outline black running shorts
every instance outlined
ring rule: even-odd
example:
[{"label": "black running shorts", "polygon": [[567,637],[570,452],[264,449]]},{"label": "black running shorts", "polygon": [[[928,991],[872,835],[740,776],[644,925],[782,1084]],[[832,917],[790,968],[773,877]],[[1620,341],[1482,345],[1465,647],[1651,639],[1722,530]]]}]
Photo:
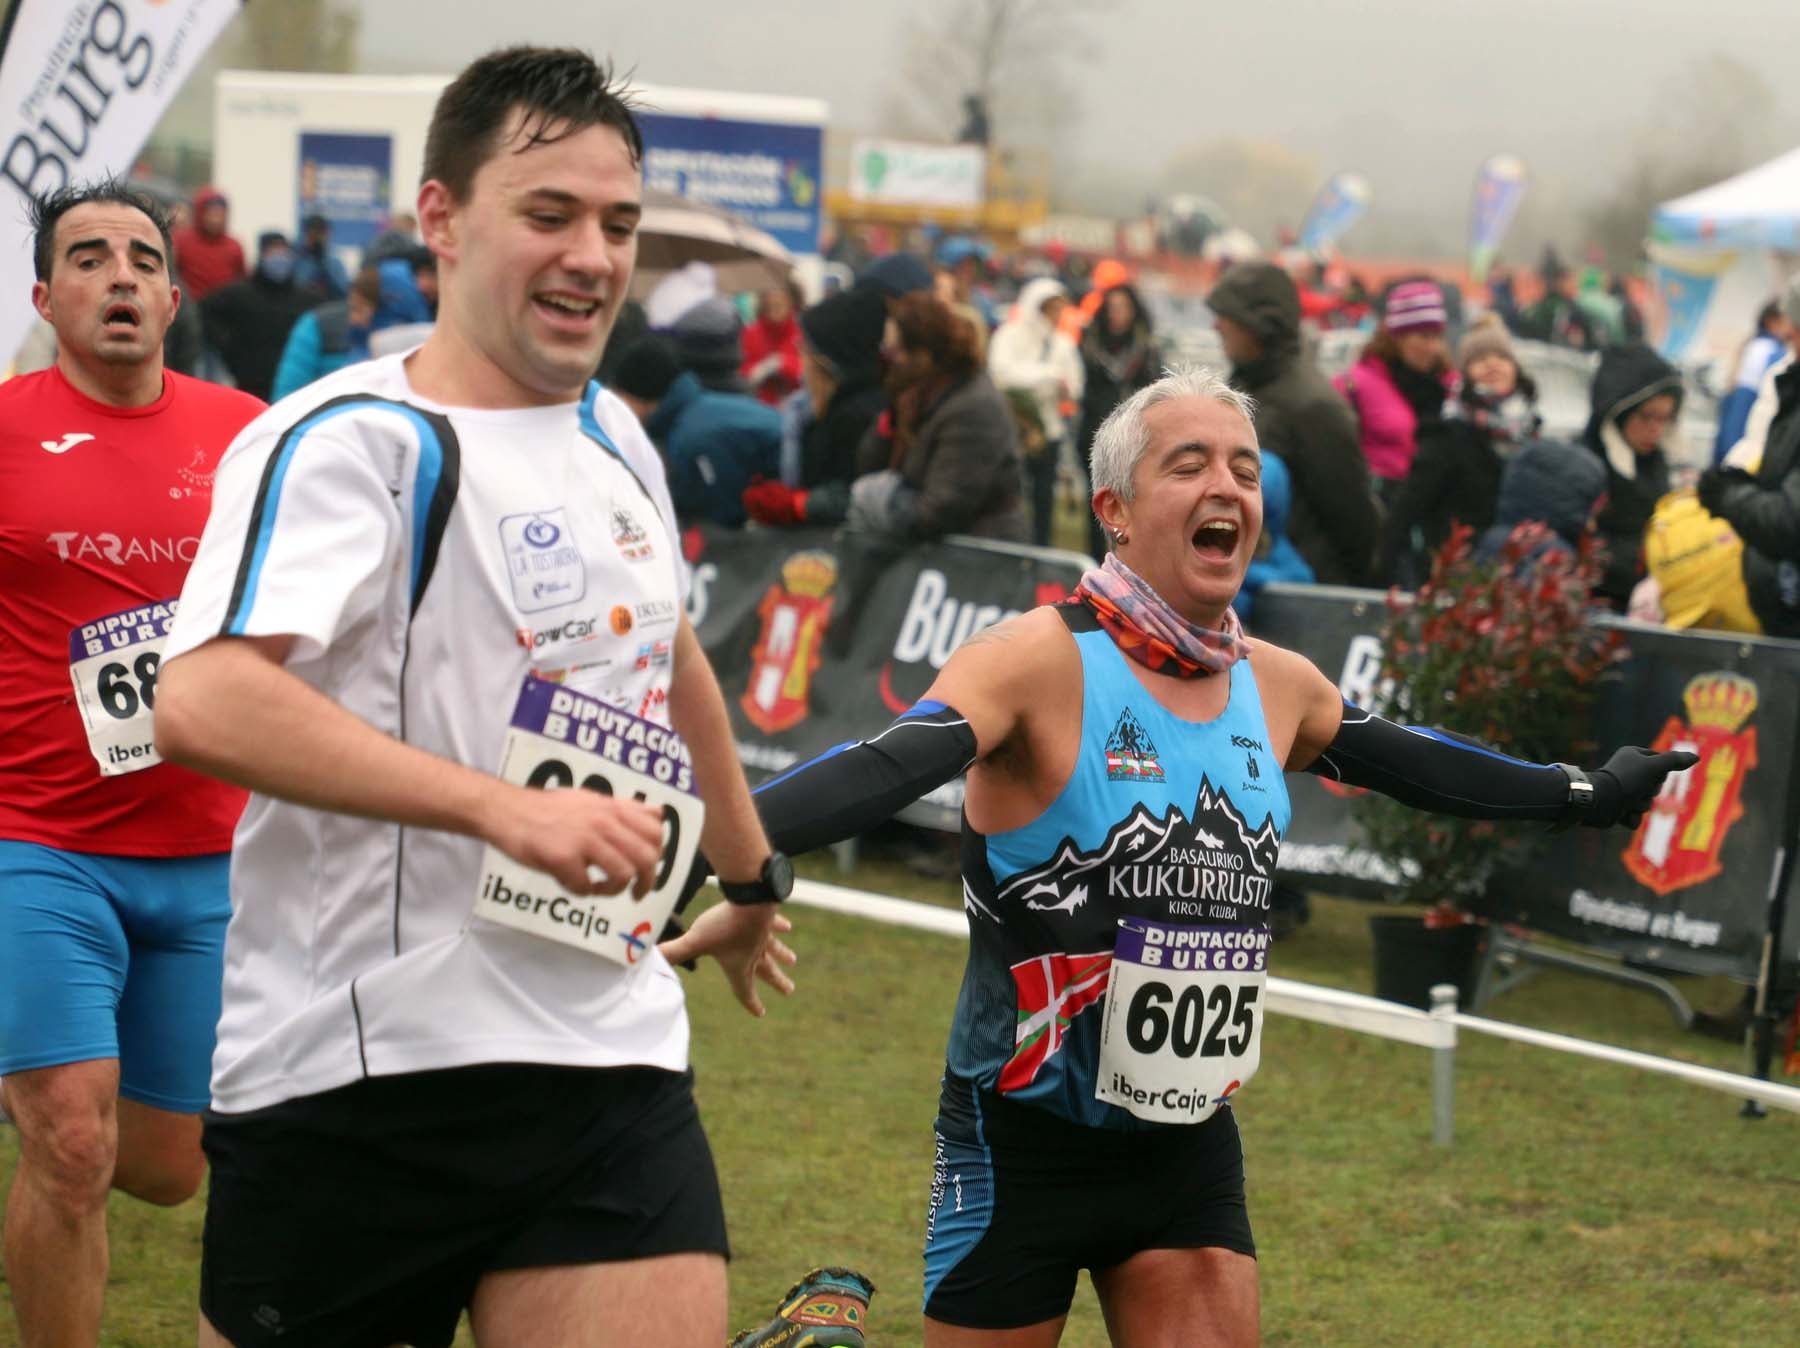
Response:
[{"label": "black running shorts", "polygon": [[720,1189],[691,1092],[692,1076],[647,1068],[587,1069],[507,1064],[375,1078],[245,1114],[205,1114],[204,1146],[212,1171],[203,1242],[200,1301],[206,1318],[238,1348],[383,1348],[396,1343],[446,1348],[482,1274],[497,1270],[626,1260],[682,1252],[728,1253]]},{"label": "black running shorts", "polygon": [[1080,1269],[1105,1270],[1145,1250],[1221,1247],[1254,1257],[1239,1134],[1230,1108],[1220,1108],[1204,1123],[1126,1131],[1085,1127],[946,1077],[936,1129],[936,1154],[926,1233],[924,1311],[932,1320],[975,1329],[1018,1328],[1057,1318],[1069,1311]]}]

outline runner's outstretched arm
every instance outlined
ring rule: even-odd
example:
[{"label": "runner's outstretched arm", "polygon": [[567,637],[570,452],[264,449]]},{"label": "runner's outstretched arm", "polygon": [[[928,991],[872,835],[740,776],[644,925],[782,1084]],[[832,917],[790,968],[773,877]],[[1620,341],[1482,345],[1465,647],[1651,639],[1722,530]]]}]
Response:
[{"label": "runner's outstretched arm", "polygon": [[1403,726],[1343,702],[1337,688],[1308,663],[1312,680],[1288,767],[1379,792],[1416,809],[1459,817],[1498,820],[1530,820],[1607,827],[1617,824],[1635,827],[1671,772],[1685,770],[1699,760],[1692,752],[1656,752],[1633,746],[1620,748],[1591,775],[1569,765],[1532,763],[1495,751],[1469,738],[1433,728]]},{"label": "runner's outstretched arm", "polygon": [[1030,692],[1032,670],[1042,668],[1036,644],[1061,633],[1061,621],[1039,609],[975,633],[950,657],[924,698],[875,736],[838,745],[756,788],[755,804],[772,839],[784,852],[799,853],[864,833],[907,805],[957,777],[1008,740],[1017,729]]}]

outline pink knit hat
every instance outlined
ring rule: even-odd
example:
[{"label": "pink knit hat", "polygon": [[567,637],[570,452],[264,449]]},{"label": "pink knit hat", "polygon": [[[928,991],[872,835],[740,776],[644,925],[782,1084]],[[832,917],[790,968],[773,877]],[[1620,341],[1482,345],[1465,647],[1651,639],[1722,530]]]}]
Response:
[{"label": "pink knit hat", "polygon": [[1442,291],[1434,282],[1422,280],[1405,282],[1395,286],[1388,298],[1383,321],[1387,329],[1392,332],[1426,329],[1444,330],[1447,318]]}]

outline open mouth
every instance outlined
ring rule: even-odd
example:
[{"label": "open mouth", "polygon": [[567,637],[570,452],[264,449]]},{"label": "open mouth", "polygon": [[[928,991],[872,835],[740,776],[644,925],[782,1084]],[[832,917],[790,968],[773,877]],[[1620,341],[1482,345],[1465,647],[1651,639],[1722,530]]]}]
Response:
[{"label": "open mouth", "polygon": [[141,324],[141,318],[135,307],[127,303],[119,302],[108,306],[103,312],[103,323],[109,327],[128,327],[136,330]]},{"label": "open mouth", "polygon": [[1231,558],[1237,550],[1240,533],[1238,523],[1226,520],[1214,520],[1202,524],[1193,535],[1193,546],[1203,556],[1222,561]]},{"label": "open mouth", "polygon": [[532,295],[533,304],[540,312],[560,326],[583,325],[591,322],[602,308],[599,298],[580,296],[562,292],[537,292]]}]

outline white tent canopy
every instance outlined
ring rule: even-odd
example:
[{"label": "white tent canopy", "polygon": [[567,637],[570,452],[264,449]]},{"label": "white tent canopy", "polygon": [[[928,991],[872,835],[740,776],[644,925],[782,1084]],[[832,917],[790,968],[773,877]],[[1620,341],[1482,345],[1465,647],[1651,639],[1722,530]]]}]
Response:
[{"label": "white tent canopy", "polygon": [[1657,320],[1658,346],[1666,357],[1692,364],[1716,364],[1721,378],[1730,380],[1736,370],[1726,369],[1753,328],[1758,308],[1778,292],[1800,253],[1800,148],[1725,180],[1662,204],[1653,212],[1648,243],[1661,308]]},{"label": "white tent canopy", "polygon": [[1660,242],[1728,248],[1800,250],[1800,147],[1747,171],[1659,206],[1653,217],[1652,239]]}]

